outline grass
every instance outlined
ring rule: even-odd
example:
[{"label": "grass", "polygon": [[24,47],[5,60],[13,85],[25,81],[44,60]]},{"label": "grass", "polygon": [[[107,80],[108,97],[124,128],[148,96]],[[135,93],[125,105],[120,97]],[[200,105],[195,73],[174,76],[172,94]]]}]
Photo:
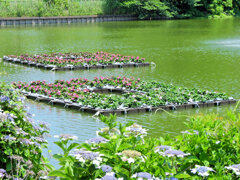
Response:
[{"label": "grass", "polygon": [[51,4],[47,3],[43,0],[38,0],[12,1],[6,0],[4,1],[0,0],[0,17],[32,17],[53,16],[70,16],[89,15],[93,15],[104,14],[103,9],[104,4],[104,0],[67,0],[66,3],[60,4]]}]

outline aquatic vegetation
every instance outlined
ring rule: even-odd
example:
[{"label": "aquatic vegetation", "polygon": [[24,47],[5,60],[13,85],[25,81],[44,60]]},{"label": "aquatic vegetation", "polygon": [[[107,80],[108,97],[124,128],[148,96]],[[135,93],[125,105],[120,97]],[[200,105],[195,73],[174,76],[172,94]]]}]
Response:
[{"label": "aquatic vegetation", "polygon": [[63,68],[73,69],[82,68],[103,68],[110,65],[115,65],[115,67],[122,67],[123,64],[128,64],[133,66],[135,65],[136,66],[141,63],[144,63],[145,59],[143,58],[131,56],[124,56],[119,54],[115,54],[104,52],[98,52],[94,53],[86,52],[82,52],[78,53],[64,53],[66,54],[61,53],[45,54],[33,55],[29,55],[27,54],[18,56],[14,55],[4,56],[3,60],[7,61],[11,61],[19,63],[26,64],[39,67],[44,67],[49,69],[54,68],[60,70]]},{"label": "aquatic vegetation", "polygon": [[[226,95],[225,93],[213,92],[207,90],[203,90],[195,88],[187,88],[175,86],[171,84],[168,84],[155,81],[143,81],[139,79],[123,77],[97,77],[93,80],[89,80],[85,78],[74,78],[69,81],[57,80],[53,83],[48,83],[45,81],[33,81],[30,83],[18,82],[14,83],[14,86],[22,91],[27,96],[34,96],[48,99],[52,101],[56,101],[64,103],[68,105],[73,104],[81,108],[88,108],[96,111],[113,110],[118,110],[126,112],[130,109],[136,108],[145,109],[151,112],[153,108],[164,107],[168,106],[172,109],[176,109],[182,105],[198,107],[200,105],[204,105],[204,103],[216,103],[217,106],[222,102],[228,103],[228,100],[232,100],[235,102],[233,98]],[[145,134],[143,129],[137,127],[129,130]],[[114,92],[120,93],[116,95]],[[100,93],[104,91],[106,93]]]},{"label": "aquatic vegetation", "polygon": [[0,145],[1,149],[0,156],[1,154],[0,164],[2,169],[0,169],[0,179],[13,179],[17,178],[30,179],[37,178],[41,176],[43,170],[46,174],[50,166],[46,164],[48,160],[42,156],[42,148],[45,148],[47,146],[47,142],[44,138],[44,136],[48,131],[45,125],[38,123],[32,119],[33,115],[27,112],[23,104],[24,99],[20,93],[16,91],[10,86],[0,82]]}]

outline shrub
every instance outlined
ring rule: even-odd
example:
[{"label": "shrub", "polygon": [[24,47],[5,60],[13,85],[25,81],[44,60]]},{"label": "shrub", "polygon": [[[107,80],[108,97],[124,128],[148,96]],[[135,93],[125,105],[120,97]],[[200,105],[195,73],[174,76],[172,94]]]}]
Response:
[{"label": "shrub", "polygon": [[48,141],[45,141],[43,136],[48,132],[46,124],[43,122],[37,123],[33,121],[31,114],[26,111],[23,105],[23,99],[18,92],[11,87],[3,83],[0,83],[0,145],[1,149],[0,154],[0,167],[2,168],[1,172],[4,172],[0,177],[4,176],[4,177],[8,179],[21,177],[27,179],[34,178],[38,178],[48,171],[47,170],[51,167],[45,163],[47,163],[47,159],[43,157],[42,152],[42,148],[46,147]]},{"label": "shrub", "polygon": [[240,153],[239,155],[240,147],[239,141],[240,137],[240,114],[233,111],[228,111],[224,117],[220,117],[215,114],[208,115],[191,118],[187,125],[191,130],[183,132],[183,135],[176,138],[176,142],[172,143],[175,147],[180,148],[180,147],[185,151],[190,152],[198,161],[201,165],[206,166],[210,166],[216,171],[214,177],[224,177],[227,179],[236,178],[236,175],[228,174],[225,167],[231,165],[239,163]]},{"label": "shrub", "polygon": [[98,137],[89,140],[81,144],[73,143],[69,143],[70,140],[75,139],[73,135],[61,135],[56,143],[64,152],[60,154],[53,155],[59,162],[61,168],[53,171],[48,174],[51,176],[57,176],[63,179],[106,179],[104,178],[121,179],[152,178],[152,179],[183,178],[200,179],[208,177],[214,179],[237,179],[240,173],[239,154],[240,147],[239,143],[240,135],[240,114],[229,110],[223,118],[215,114],[204,116],[198,116],[190,118],[187,124],[190,130],[182,132],[183,134],[176,137],[154,138],[145,138],[147,131],[139,125],[130,122],[123,124],[116,121],[116,116],[104,117],[99,118],[109,127],[100,129],[97,133]]}]

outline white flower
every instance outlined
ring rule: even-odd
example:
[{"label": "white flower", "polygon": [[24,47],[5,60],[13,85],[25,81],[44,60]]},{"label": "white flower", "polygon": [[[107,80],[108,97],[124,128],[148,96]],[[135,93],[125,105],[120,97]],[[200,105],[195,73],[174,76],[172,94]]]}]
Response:
[{"label": "white flower", "polygon": [[79,137],[68,134],[62,134],[60,135],[54,135],[54,138],[58,138],[64,141],[67,140],[77,140],[78,138]]},{"label": "white flower", "polygon": [[106,174],[106,175],[111,176],[115,176],[115,173],[113,172],[109,172],[107,173]]},{"label": "white flower", "polygon": [[96,160],[93,160],[93,162],[91,162],[99,167],[100,165],[100,161]]},{"label": "white flower", "polygon": [[126,132],[127,131],[129,132],[125,133],[125,136],[134,135],[135,137],[140,136],[142,138],[147,135],[147,130],[143,128],[141,128],[143,127],[137,124],[134,124],[126,128]]},{"label": "white flower", "polygon": [[215,172],[214,171],[212,168],[204,166],[195,165],[195,168],[190,170],[192,171],[191,172],[194,174],[196,174],[196,173],[201,176],[204,177],[209,176],[209,171]]},{"label": "white flower", "polygon": [[78,161],[79,159],[79,162],[81,162],[85,163],[85,159],[84,161],[83,157],[79,156],[75,156]]},{"label": "white flower", "polygon": [[129,164],[132,163],[134,163],[136,161],[132,158],[128,158],[127,160]]},{"label": "white flower", "polygon": [[240,176],[240,164],[237,164],[233,165],[224,167],[229,170],[231,170],[238,176]]},{"label": "white flower", "polygon": [[220,142],[221,141],[216,141],[216,144],[219,144]]},{"label": "white flower", "polygon": [[159,152],[160,155],[170,157],[174,157],[174,156],[178,157],[182,157],[182,159],[185,155],[186,156],[190,155],[190,153],[185,153],[179,150],[178,150],[169,149],[169,150],[164,151],[166,152]]}]

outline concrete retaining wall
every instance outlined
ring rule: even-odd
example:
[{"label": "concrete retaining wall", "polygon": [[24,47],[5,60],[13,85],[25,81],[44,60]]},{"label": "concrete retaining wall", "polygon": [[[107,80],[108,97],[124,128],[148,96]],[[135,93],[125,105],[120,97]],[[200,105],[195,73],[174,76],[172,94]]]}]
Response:
[{"label": "concrete retaining wall", "polygon": [[13,25],[24,25],[47,24],[61,24],[65,23],[69,24],[74,23],[86,23],[95,22],[114,21],[128,21],[137,20],[137,17],[130,16],[124,15],[94,15],[90,16],[76,16],[56,17],[38,17],[18,18],[0,18],[0,26]]}]

